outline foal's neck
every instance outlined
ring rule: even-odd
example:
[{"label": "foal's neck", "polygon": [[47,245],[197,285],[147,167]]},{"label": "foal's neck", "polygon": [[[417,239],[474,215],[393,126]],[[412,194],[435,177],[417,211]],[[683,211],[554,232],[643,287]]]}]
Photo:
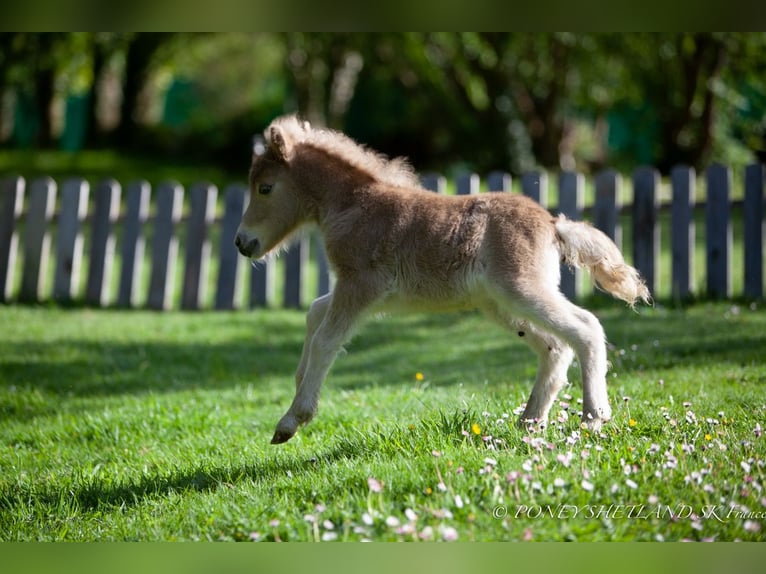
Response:
[{"label": "foal's neck", "polygon": [[322,211],[341,206],[348,206],[356,202],[360,190],[367,188],[377,180],[373,176],[362,168],[350,164],[320,148],[306,145],[300,155],[300,159],[293,162],[293,169],[296,181],[309,202],[316,208],[312,210],[317,222]]}]

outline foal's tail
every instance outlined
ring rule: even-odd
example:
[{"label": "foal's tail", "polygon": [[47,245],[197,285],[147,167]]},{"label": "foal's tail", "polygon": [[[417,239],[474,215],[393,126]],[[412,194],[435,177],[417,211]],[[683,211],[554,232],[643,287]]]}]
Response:
[{"label": "foal's tail", "polygon": [[569,220],[560,215],[554,224],[563,260],[569,265],[580,268],[585,267],[590,271],[597,285],[617,298],[626,301],[632,308],[638,300],[648,304],[651,300],[650,293],[636,269],[628,265],[617,247],[609,237],[599,230],[586,223]]}]

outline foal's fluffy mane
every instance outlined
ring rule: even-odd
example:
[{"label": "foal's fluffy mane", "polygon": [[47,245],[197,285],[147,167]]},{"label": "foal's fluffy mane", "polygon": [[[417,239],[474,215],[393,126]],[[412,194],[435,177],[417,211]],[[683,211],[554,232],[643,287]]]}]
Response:
[{"label": "foal's fluffy mane", "polygon": [[352,167],[368,175],[378,182],[396,186],[415,187],[420,187],[418,179],[409,163],[403,158],[389,159],[382,155],[366,148],[341,132],[325,128],[314,128],[309,123],[299,119],[294,115],[277,118],[266,131],[266,138],[270,137],[271,126],[278,126],[292,141],[293,145],[308,145],[318,148],[348,164]]}]

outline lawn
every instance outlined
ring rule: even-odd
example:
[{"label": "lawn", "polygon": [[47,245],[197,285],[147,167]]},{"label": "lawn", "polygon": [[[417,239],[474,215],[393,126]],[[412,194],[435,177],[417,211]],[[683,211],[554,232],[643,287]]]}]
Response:
[{"label": "lawn", "polygon": [[164,158],[160,160],[150,155],[142,155],[127,153],[109,149],[68,152],[57,150],[18,150],[0,149],[0,173],[3,177],[13,175],[20,175],[31,180],[38,177],[49,176],[61,183],[70,176],[86,179],[93,185],[105,179],[113,178],[125,186],[131,181],[144,179],[155,185],[168,180],[177,181],[185,186],[202,181],[212,181],[224,186],[233,181],[246,180],[248,154],[243,155],[244,164],[239,173],[229,173],[217,166],[190,161],[175,161]]},{"label": "lawn", "polygon": [[0,307],[0,540],[317,540],[533,540],[763,540],[766,532],[765,440],[761,435],[766,413],[766,311],[761,304],[700,303],[684,309],[659,306],[633,312],[616,303],[595,302],[610,341],[610,393],[615,419],[594,437],[578,426],[582,393],[576,368],[554,411],[550,427],[534,433],[514,425],[535,377],[535,357],[521,342],[473,314],[393,317],[372,322],[350,343],[325,384],[317,418],[286,445],[269,445],[275,423],[290,404],[303,333],[303,313],[292,311],[170,313],[15,306]]}]

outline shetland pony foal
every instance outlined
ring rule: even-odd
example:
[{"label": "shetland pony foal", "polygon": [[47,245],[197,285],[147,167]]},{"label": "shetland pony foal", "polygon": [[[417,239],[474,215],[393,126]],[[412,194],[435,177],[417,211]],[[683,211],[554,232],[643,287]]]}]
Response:
[{"label": "shetland pony foal", "polygon": [[604,331],[595,315],[574,305],[559,291],[559,261],[589,269],[600,287],[633,306],[637,300],[648,301],[649,295],[636,270],[626,264],[616,246],[604,234],[585,223],[553,218],[545,209],[526,197],[502,193],[449,197],[422,190],[410,168],[400,159],[389,161],[336,132],[314,128],[292,116],[277,118],[266,131],[266,150],[253,158],[249,179],[251,198],[234,242],[243,256],[256,260],[276,251],[295,230],[308,223],[318,227],[337,280],[333,291],[313,301],[307,316],[307,333],[296,377],[296,393],[290,408],[278,423],[271,443],[287,442],[316,413],[320,388],[339,350],[365,315],[381,311],[475,309],[521,336],[539,356],[538,375],[520,422],[544,422],[558,392],[566,382],[567,370],[575,352],[581,364],[583,385],[583,422],[594,431],[611,418],[606,385],[607,362]]}]

